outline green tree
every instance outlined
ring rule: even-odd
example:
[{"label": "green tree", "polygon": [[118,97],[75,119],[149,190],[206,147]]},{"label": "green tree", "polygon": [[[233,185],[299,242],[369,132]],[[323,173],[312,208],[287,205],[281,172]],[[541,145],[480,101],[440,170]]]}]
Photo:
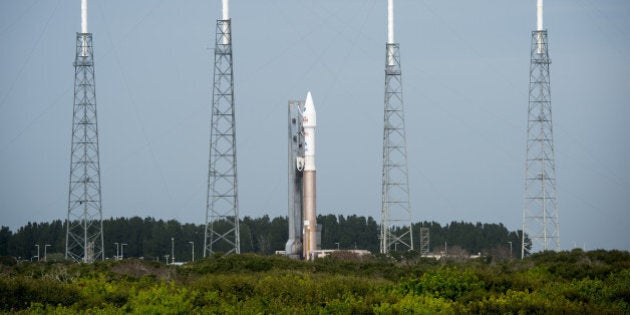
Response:
[{"label": "green tree", "polygon": [[3,226],[1,227],[0,228],[0,256],[8,256],[9,254],[9,243],[13,235],[13,234],[7,226]]}]

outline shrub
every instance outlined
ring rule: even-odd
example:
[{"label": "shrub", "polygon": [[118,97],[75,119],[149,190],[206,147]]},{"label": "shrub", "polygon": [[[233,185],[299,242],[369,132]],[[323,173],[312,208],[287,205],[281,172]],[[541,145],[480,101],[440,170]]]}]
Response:
[{"label": "shrub", "polygon": [[7,256],[0,256],[0,265],[9,266],[13,266],[17,264],[17,261],[15,257]]},{"label": "shrub", "polygon": [[410,279],[402,283],[403,292],[407,292],[421,295],[425,295],[452,300],[456,300],[467,294],[469,294],[475,291],[484,289],[484,284],[471,270],[460,270],[446,267],[427,272],[419,279]]},{"label": "shrub", "polygon": [[30,279],[21,277],[19,278],[2,278],[0,280],[0,309],[7,311],[14,309],[24,309],[29,307],[33,303],[40,303],[44,305],[63,305],[68,306],[73,304],[78,300],[79,296],[77,288],[71,285],[62,283],[49,279]]},{"label": "shrub", "polygon": [[196,299],[197,292],[187,290],[186,288],[176,287],[174,282],[166,283],[162,282],[148,289],[135,291],[131,295],[129,301],[123,308],[124,311],[140,314],[190,314],[195,309],[192,302]]}]

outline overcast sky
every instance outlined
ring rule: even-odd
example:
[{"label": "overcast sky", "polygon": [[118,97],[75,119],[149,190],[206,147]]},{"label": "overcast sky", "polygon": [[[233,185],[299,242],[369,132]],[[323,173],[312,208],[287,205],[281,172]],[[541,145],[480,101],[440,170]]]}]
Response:
[{"label": "overcast sky", "polygon": [[[317,110],[318,214],[356,214],[380,218],[383,99],[386,30],[386,0],[236,0],[231,3],[233,35],[240,215],[254,217],[287,215],[287,100],[303,99],[310,88]],[[535,30],[535,1],[484,1],[396,0],[396,41],[400,42],[406,115],[411,201],[414,221],[503,223],[511,230],[521,229],[523,196],[531,30]],[[203,224],[205,220],[213,50],[216,20],[220,13],[220,1],[157,1],[90,0],[89,29],[94,35],[96,80],[104,218],[140,216]],[[630,6],[628,0],[546,0],[545,27],[549,32],[553,117],[561,242],[562,248],[582,247],[630,250]],[[80,0],[4,0],[0,2],[0,223],[14,230],[30,221],[65,219],[67,208],[76,31],[80,30]]]}]

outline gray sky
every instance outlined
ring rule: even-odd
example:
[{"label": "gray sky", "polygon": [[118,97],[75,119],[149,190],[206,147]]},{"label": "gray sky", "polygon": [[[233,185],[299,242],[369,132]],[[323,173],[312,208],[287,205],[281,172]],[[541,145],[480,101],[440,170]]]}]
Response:
[{"label": "gray sky", "polygon": [[[310,88],[317,108],[318,213],[355,214],[380,218],[381,165],[386,19],[386,0],[293,0],[237,1],[232,1],[240,216],[286,215],[286,104],[289,99],[303,99]],[[535,29],[535,1],[476,1],[396,0],[396,40],[401,45],[411,196],[414,221],[424,220],[502,223],[512,230],[521,228],[531,31]],[[94,35],[96,82],[104,217],[150,216],[200,224],[204,222],[206,195],[214,31],[221,1],[156,1],[90,0],[89,29]],[[553,112],[561,243],[566,250],[573,247],[630,249],[630,123],[630,2],[626,0],[546,0],[545,25],[549,32]],[[8,0],[0,2],[0,224],[16,229],[29,222],[66,218],[73,94],[75,33],[80,30],[80,0]]]}]

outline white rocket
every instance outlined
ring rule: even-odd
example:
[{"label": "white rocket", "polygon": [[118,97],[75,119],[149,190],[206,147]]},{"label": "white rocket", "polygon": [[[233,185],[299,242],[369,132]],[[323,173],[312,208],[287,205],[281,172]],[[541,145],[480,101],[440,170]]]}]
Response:
[{"label": "white rocket", "polygon": [[304,140],[305,144],[304,149],[303,191],[303,217],[304,221],[303,228],[303,255],[304,259],[311,260],[315,258],[315,252],[317,249],[317,233],[316,210],[316,179],[315,156],[315,139],[316,113],[313,100],[309,90],[302,115],[302,125],[304,132]]}]

